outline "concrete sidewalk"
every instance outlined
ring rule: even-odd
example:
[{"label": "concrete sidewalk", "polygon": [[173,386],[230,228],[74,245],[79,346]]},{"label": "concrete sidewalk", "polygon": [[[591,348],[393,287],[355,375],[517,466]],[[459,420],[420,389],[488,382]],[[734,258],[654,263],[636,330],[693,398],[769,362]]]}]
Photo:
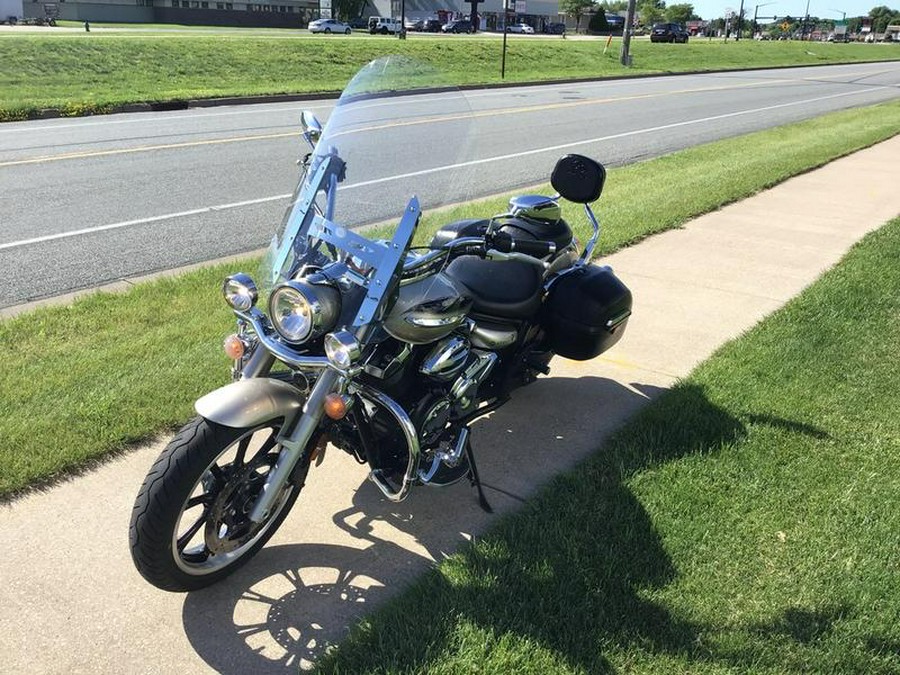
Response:
[{"label": "concrete sidewalk", "polygon": [[[330,451],[323,466],[313,469],[303,495],[281,530],[249,566],[216,587],[187,595],[166,594],[150,587],[134,571],[126,544],[132,499],[162,443],[137,450],[81,477],[0,508],[0,538],[6,549],[0,560],[0,671],[16,673],[198,673],[292,673],[344,636],[355,619],[400,589],[425,568],[483,530],[497,517],[482,513],[468,484],[441,490],[418,489],[401,505],[388,504],[365,478],[365,470],[339,451]],[[571,467],[599,446],[608,433],[728,340],[744,331],[810,284],[858,239],[900,213],[900,136],[695,221],[684,229],[661,234],[604,260],[633,289],[635,312],[625,337],[609,354],[584,364],[555,359],[551,376],[516,393],[513,401],[474,429],[480,470],[497,515],[514,509],[553,474]]]}]

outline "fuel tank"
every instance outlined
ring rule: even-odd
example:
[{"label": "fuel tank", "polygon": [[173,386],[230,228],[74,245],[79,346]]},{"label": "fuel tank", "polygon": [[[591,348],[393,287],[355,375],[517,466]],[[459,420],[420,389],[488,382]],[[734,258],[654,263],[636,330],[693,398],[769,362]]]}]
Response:
[{"label": "fuel tank", "polygon": [[410,282],[401,286],[397,300],[384,322],[384,329],[396,339],[415,344],[427,344],[445,337],[464,322],[471,308],[472,300],[461,292],[447,275],[442,272]]}]

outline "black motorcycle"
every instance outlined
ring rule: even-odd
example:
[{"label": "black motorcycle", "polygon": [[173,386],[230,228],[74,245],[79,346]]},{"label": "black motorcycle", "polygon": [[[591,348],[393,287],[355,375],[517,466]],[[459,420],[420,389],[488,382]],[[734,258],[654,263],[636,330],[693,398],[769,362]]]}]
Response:
[{"label": "black motorcycle", "polygon": [[[225,351],[233,360],[233,382],[197,400],[198,416],[180,431],[155,462],[138,494],[130,527],[130,546],[137,569],[153,586],[172,591],[190,591],[216,582],[246,562],[272,536],[300,494],[311,465],[331,443],[369,467],[369,478],[389,500],[402,501],[416,485],[446,486],[467,478],[475,485],[483,509],[490,508],[481,490],[470,433],[471,423],[509,401],[512,391],[546,373],[553,355],[579,360],[592,359],[619,341],[631,313],[631,294],[609,268],[589,264],[600,230],[589,204],[599,198],[605,182],[604,166],[584,156],[566,155],[557,162],[550,179],[557,196],[523,195],[510,200],[507,214],[443,224],[424,246],[413,245],[424,209],[439,219],[442,205],[463,199],[478,185],[472,173],[484,160],[459,161],[473,141],[462,130],[475,116],[460,93],[433,86],[435,76],[422,65],[392,57],[367,64],[348,84],[324,129],[309,112],[302,116],[303,135],[314,150],[302,162],[301,180],[256,281],[246,274],[234,274],[224,281],[223,297],[237,317],[237,331],[225,340]],[[559,198],[582,204],[594,234],[582,250],[561,214]],[[451,142],[433,143],[435,125],[445,125]],[[410,198],[398,216],[392,194],[423,195]]]}]

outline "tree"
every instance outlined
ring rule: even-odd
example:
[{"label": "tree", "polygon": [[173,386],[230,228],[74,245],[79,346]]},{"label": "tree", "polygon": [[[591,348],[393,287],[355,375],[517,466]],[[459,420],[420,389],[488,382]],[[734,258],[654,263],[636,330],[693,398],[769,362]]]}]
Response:
[{"label": "tree", "polygon": [[626,11],[628,6],[627,0],[604,0],[598,4],[599,8],[611,13],[616,13]]},{"label": "tree", "polygon": [[334,0],[333,7],[336,17],[337,18],[345,21],[360,16],[368,3],[368,0]]},{"label": "tree", "polygon": [[588,26],[589,33],[602,33],[609,32],[610,28],[606,16],[605,11],[601,6],[591,17]]},{"label": "tree", "polygon": [[895,23],[900,23],[900,11],[894,10],[886,6],[878,6],[869,11],[869,16],[872,20],[872,30],[876,33],[883,33],[888,25]]},{"label": "tree", "polygon": [[694,15],[694,8],[692,4],[676,4],[668,6],[665,10],[665,15],[666,21],[683,25],[688,21],[692,19]]},{"label": "tree", "polygon": [[646,0],[639,5],[639,10],[640,23],[645,26],[651,25],[661,21],[664,15],[663,12],[665,8],[665,2],[661,0]]},{"label": "tree", "polygon": [[576,20],[576,32],[578,32],[580,24],[580,19],[585,12],[585,10],[593,6],[593,0],[560,0],[559,5],[560,12],[569,15],[573,15]]}]

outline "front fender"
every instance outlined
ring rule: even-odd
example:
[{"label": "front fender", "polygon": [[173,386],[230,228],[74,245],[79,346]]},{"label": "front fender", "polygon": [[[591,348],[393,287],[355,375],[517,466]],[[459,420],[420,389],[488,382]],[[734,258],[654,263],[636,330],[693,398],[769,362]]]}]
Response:
[{"label": "front fender", "polygon": [[249,428],[280,417],[285,418],[285,426],[289,426],[291,421],[299,414],[305,401],[304,393],[283,381],[269,378],[250,378],[229,384],[205,395],[195,402],[195,409],[199,415],[214,423],[233,428]]}]

